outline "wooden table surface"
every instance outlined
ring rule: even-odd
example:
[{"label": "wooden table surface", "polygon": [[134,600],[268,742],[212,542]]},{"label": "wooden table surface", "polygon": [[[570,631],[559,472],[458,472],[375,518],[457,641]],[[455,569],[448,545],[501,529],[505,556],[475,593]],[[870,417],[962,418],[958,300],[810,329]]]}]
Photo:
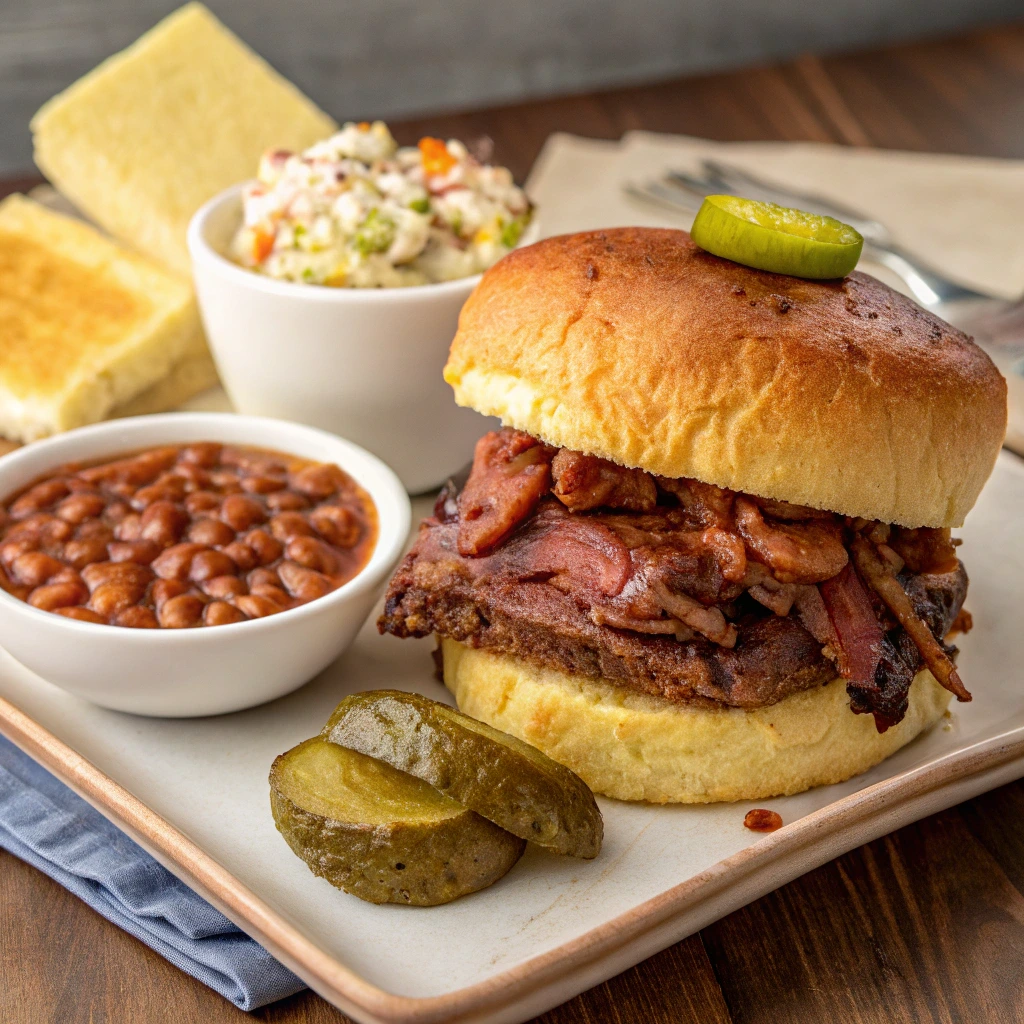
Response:
[{"label": "wooden table surface", "polygon": [[[1016,783],[917,823],[839,858],[540,1018],[546,1024],[697,1024],[968,1022],[1024,1022],[1024,782]],[[1024,25],[948,40],[820,59],[808,56],[784,65],[591,95],[418,120],[395,126],[402,142],[427,134],[468,139],[487,134],[495,141],[495,158],[524,178],[548,133],[558,130],[611,139],[634,127],[728,140],[800,140],[1024,158]],[[0,851],[0,1020],[5,1024],[157,1024],[214,1024],[243,1020],[245,1015],[103,919],[46,877]],[[326,1024],[347,1019],[317,996],[308,991],[253,1013],[258,1020],[283,1024]]]}]

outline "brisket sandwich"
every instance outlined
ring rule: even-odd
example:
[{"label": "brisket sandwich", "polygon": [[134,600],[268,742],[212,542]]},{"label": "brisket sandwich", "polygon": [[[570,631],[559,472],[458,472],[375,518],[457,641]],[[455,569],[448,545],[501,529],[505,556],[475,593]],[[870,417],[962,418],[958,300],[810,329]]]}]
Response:
[{"label": "brisket sandwich", "polygon": [[444,680],[465,712],[536,745],[608,796],[658,802],[699,802],[763,798],[847,779],[879,762],[941,718],[951,698],[972,699],[956,669],[950,637],[971,625],[963,606],[968,580],[949,529],[961,525],[992,469],[1006,426],[1006,384],[985,354],[968,337],[864,273],[824,283],[758,271],[708,254],[678,230],[618,229],[553,238],[513,253],[487,272],[463,310],[445,373],[459,401],[506,424],[480,438],[468,480],[447,486],[391,583],[379,628],[400,637],[439,635]]}]

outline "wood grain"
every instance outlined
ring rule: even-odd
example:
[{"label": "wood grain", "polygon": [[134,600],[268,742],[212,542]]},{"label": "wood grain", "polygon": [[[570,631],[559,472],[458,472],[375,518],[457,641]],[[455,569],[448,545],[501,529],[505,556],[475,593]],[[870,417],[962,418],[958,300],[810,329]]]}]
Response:
[{"label": "wood grain", "polygon": [[[542,1024],[774,1024],[827,1021],[845,1024],[1024,1022],[1024,782],[1018,782],[902,830],[841,857],[540,1018]],[[850,144],[1024,158],[1024,25],[975,33],[968,37],[826,58],[805,57],[785,65],[577,97],[405,122],[394,127],[404,142],[425,134],[494,139],[496,157],[523,179],[549,133],[558,130],[611,139],[633,128],[689,133],[719,139],[812,139]],[[346,1017],[308,991],[247,1016],[103,919],[46,877],[0,851],[0,1020],[5,1024],[157,1024],[219,1024],[251,1017],[276,1024],[336,1024]]]},{"label": "wood grain", "polygon": [[[321,0],[208,0],[216,15],[289,79],[337,118],[396,118],[399,112],[451,109],[459,104],[492,105],[521,97],[537,97],[790,58],[805,49],[821,52],[956,31],[1015,17],[1021,0],[857,0],[814,10],[803,0],[687,0],[644,0],[640,5],[613,0],[521,0],[505,4],[487,0],[407,0],[326,2]],[[181,0],[4,0],[0,14],[0,169],[9,175],[31,166],[30,118],[43,102],[105,58],[129,44],[179,5]]]},{"label": "wood grain", "polygon": [[[795,1022],[837,1019],[864,1024],[1019,1020],[1024,962],[1024,897],[987,850],[971,834],[961,812],[955,808],[908,827],[832,862],[705,930],[704,939],[730,1008],[737,1020]],[[1006,788],[1021,794],[1021,783]]]},{"label": "wood grain", "polygon": [[393,125],[402,142],[414,142],[423,134],[470,139],[489,135],[495,142],[495,157],[511,168],[519,181],[525,178],[547,135],[556,130],[611,140],[632,129],[682,133],[722,140],[812,140],[913,150],[953,152],[985,156],[1024,158],[1024,24],[974,33],[962,39],[937,41],[852,55],[805,57],[789,64],[508,107],[401,122]]}]

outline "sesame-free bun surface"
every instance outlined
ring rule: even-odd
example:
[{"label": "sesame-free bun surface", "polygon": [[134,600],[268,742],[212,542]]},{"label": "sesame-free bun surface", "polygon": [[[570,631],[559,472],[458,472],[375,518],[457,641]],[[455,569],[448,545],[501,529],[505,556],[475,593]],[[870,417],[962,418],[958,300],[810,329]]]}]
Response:
[{"label": "sesame-free bun surface", "polygon": [[683,705],[635,693],[609,683],[573,676],[445,639],[442,643],[444,680],[462,712],[526,741],[578,774],[596,792],[619,799],[657,803],[700,803],[759,799],[801,792],[815,786],[839,783],[881,762],[942,718],[951,696],[923,669],[912,683],[908,713],[900,723],[879,735],[871,716],[851,713],[844,679],[793,695],[772,706],[757,709],[711,708]]},{"label": "sesame-free bun surface", "polygon": [[444,375],[459,402],[549,442],[670,477],[691,477],[740,491],[906,526],[958,527],[974,503],[994,464],[1006,428],[1006,383],[989,359],[968,337],[878,281],[857,271],[841,281],[811,281],[751,269],[700,250],[684,231],[623,227],[551,238],[512,253],[488,271],[464,307]]}]

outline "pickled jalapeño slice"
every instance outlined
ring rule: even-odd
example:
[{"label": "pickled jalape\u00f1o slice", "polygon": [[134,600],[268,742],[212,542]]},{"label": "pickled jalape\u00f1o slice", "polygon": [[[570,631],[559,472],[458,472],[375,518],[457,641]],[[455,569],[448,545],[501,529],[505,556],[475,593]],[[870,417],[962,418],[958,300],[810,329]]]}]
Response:
[{"label": "pickled jalape\u00f1o slice", "polygon": [[757,269],[811,279],[834,279],[843,277],[854,269],[861,255],[864,239],[854,228],[836,219],[774,204],[730,195],[710,195],[703,200],[690,232],[694,242],[712,254]]}]

